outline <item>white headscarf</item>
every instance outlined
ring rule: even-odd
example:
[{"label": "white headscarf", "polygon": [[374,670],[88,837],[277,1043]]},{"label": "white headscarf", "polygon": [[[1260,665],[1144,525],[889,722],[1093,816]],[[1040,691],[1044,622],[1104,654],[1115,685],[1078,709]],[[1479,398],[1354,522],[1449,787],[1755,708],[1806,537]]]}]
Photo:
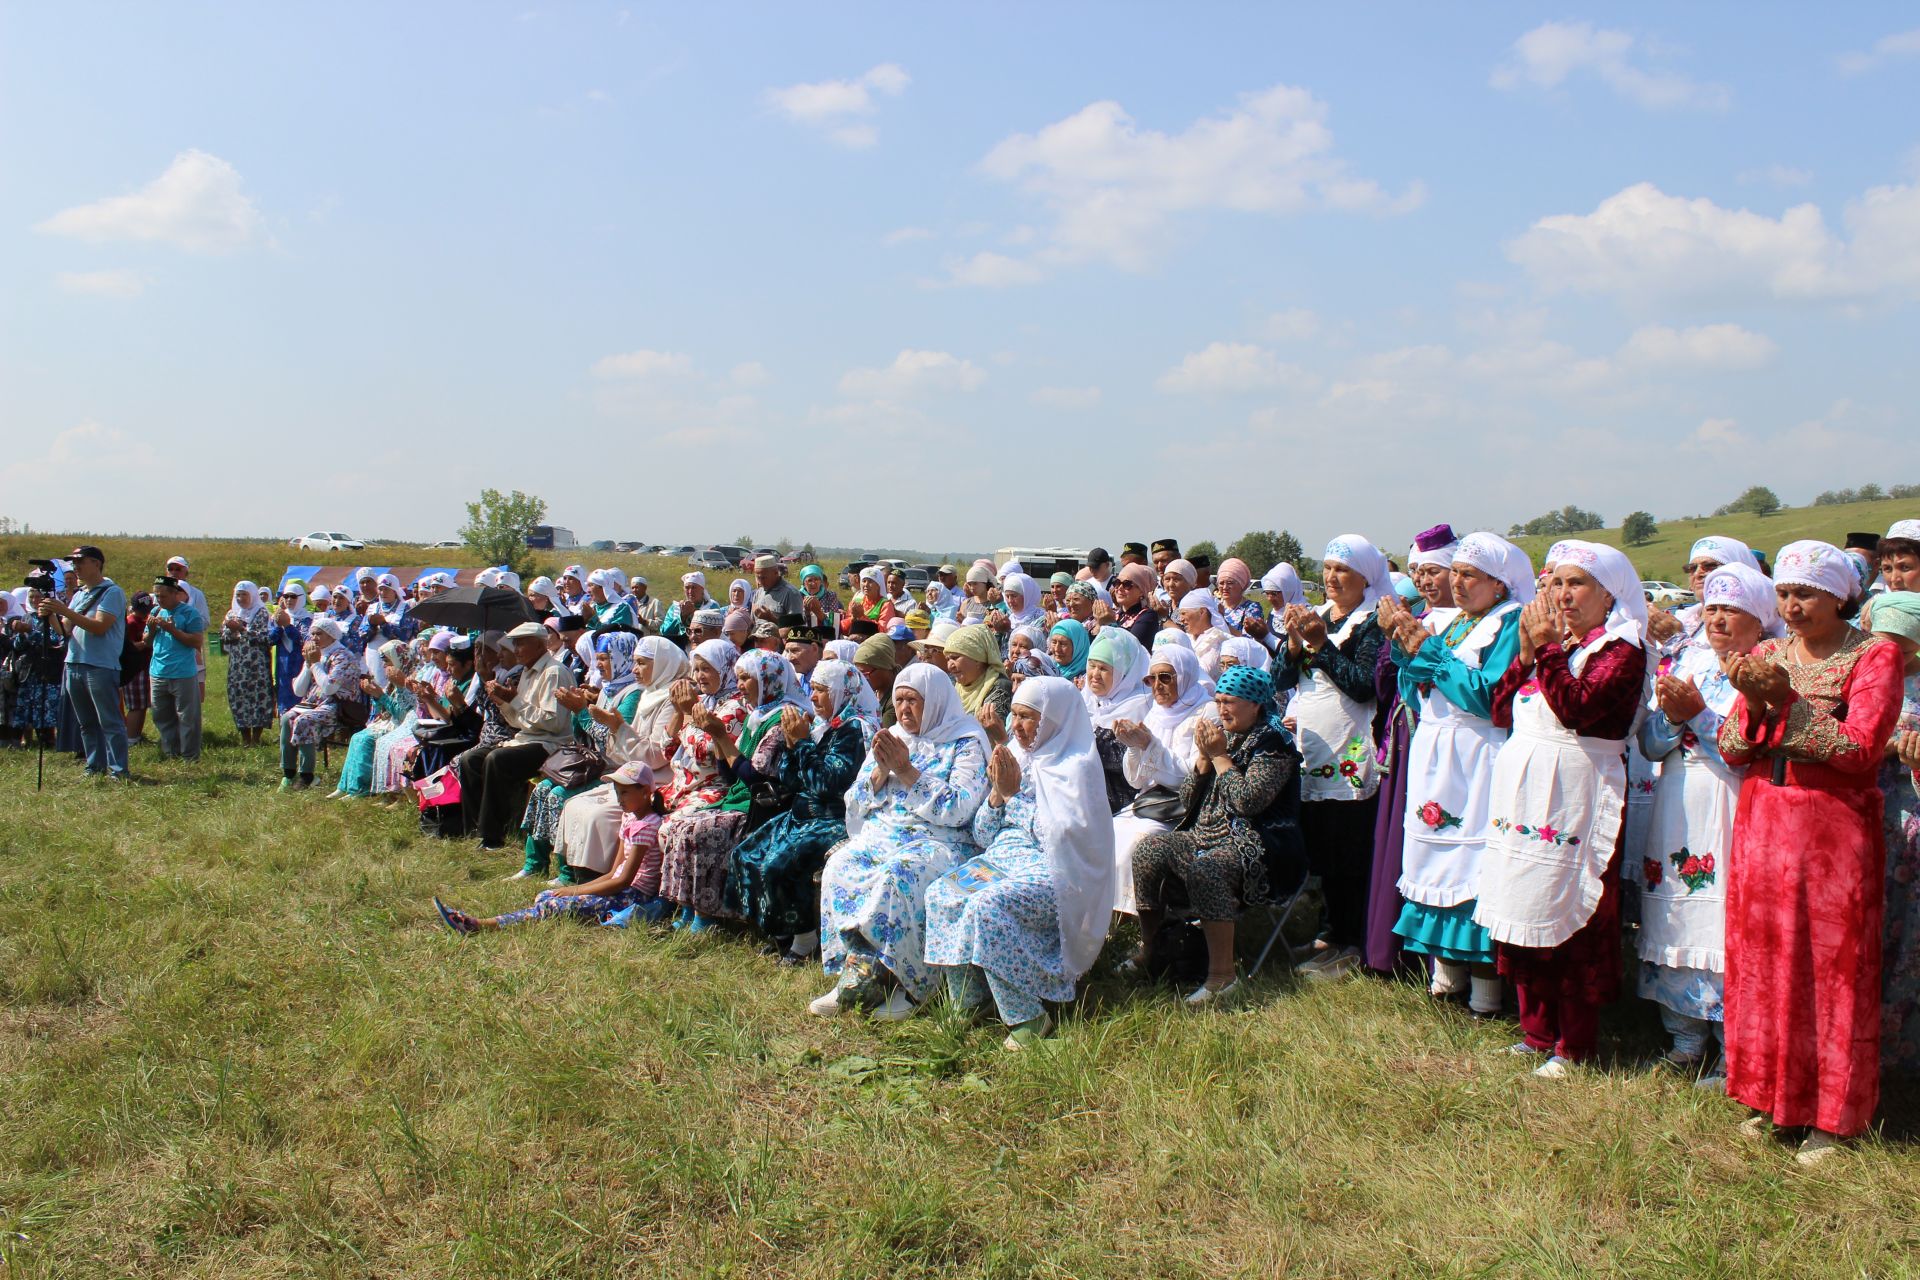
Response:
[{"label": "white headscarf", "polygon": [[[259,587],[251,581],[243,580],[235,584],[228,618],[244,623],[250,623],[255,616],[264,615],[266,610]],[[248,603],[241,603],[244,596]]]},{"label": "white headscarf", "polygon": [[744,598],[738,603],[742,606],[750,606],[753,598],[753,584],[743,578],[735,578],[729,584],[726,603],[729,607],[733,607],[735,603],[732,599],[732,594],[735,589],[742,590]]},{"label": "white headscarf", "polygon": [[989,745],[984,729],[976,718],[964,709],[956,686],[945,671],[929,663],[911,663],[899,670],[892,687],[896,691],[904,687],[919,693],[923,701],[920,732],[911,735],[897,723],[888,730],[910,747],[921,745],[941,746],[971,737],[985,748]]},{"label": "white headscarf", "polygon": [[1416,545],[1409,549],[1406,563],[1409,569],[1423,565],[1430,565],[1448,569],[1456,558],[1455,550],[1458,545],[1458,540],[1427,550],[1422,550]]},{"label": "white headscarf", "polygon": [[1723,563],[1721,567],[1711,572],[1703,584],[1702,605],[1731,606],[1746,612],[1761,622],[1764,635],[1777,637],[1784,634],[1784,625],[1779,617],[1777,596],[1772,582],[1756,569],[1741,563]]},{"label": "white headscarf", "polygon": [[1364,594],[1359,608],[1363,610],[1372,607],[1381,596],[1391,594],[1392,590],[1386,558],[1367,538],[1357,534],[1342,534],[1328,543],[1321,559],[1342,564],[1359,574],[1365,582]]},{"label": "white headscarf", "polygon": [[646,683],[634,716],[634,723],[640,723],[664,701],[670,696],[672,684],[687,672],[688,657],[679,647],[657,635],[641,638],[635,652],[635,661],[646,659],[652,662],[651,679]]},{"label": "white headscarf", "polygon": [[1238,665],[1260,670],[1269,670],[1272,656],[1261,643],[1245,636],[1230,636],[1220,647],[1220,658],[1233,658]]},{"label": "white headscarf", "polygon": [[335,643],[341,641],[344,636],[344,631],[339,621],[331,615],[324,615],[315,618],[310,629],[310,636],[324,636]]},{"label": "white headscarf", "polygon": [[1507,588],[1508,599],[1522,605],[1531,602],[1537,595],[1536,576],[1524,551],[1504,538],[1488,532],[1475,532],[1462,539],[1453,549],[1450,563],[1463,563],[1500,582]]},{"label": "white headscarf", "polygon": [[1696,561],[1704,556],[1723,566],[1738,564],[1759,571],[1758,560],[1746,542],[1734,538],[1717,535],[1705,535],[1693,543],[1689,553],[1689,561]]},{"label": "white headscarf", "polygon": [[1177,606],[1179,611],[1194,610],[1205,611],[1209,617],[1209,626],[1225,629],[1224,619],[1220,612],[1218,599],[1211,591],[1196,589],[1188,592],[1180,599]]},{"label": "white headscarf", "polygon": [[527,585],[525,594],[530,598],[536,594],[546,597],[550,605],[558,608],[562,607],[561,597],[553,580],[545,576],[539,576]]},{"label": "white headscarf", "polygon": [[1648,607],[1637,571],[1622,551],[1607,545],[1579,540],[1570,540],[1556,545],[1561,557],[1553,563],[1563,566],[1571,565],[1590,575],[1613,599],[1613,605],[1602,626],[1602,634],[1579,646],[1568,661],[1576,676],[1585,665],[1585,657],[1616,638],[1643,647],[1647,635]]},{"label": "white headscarf", "polygon": [[1176,628],[1163,628],[1155,632],[1151,651],[1156,654],[1164,648],[1182,648],[1190,651],[1194,650],[1192,639],[1183,630]]},{"label": "white headscarf", "polygon": [[1261,586],[1267,597],[1270,608],[1276,612],[1284,605],[1305,604],[1306,600],[1303,587],[1296,569],[1291,563],[1281,562],[1272,567],[1261,579]]},{"label": "white headscarf", "polygon": [[1211,687],[1195,654],[1189,649],[1170,647],[1153,653],[1149,667],[1168,667],[1176,677],[1176,696],[1173,704],[1163,707],[1156,699],[1144,717],[1143,724],[1162,744],[1173,758],[1184,766],[1191,765],[1193,721],[1211,706]]},{"label": "white headscarf", "polygon": [[1040,836],[1048,856],[1066,976],[1076,978],[1096,960],[1105,942],[1114,898],[1115,830],[1107,799],[1104,774],[1093,743],[1093,727],[1077,689],[1066,679],[1045,676],[1027,678],[1014,693],[1013,706],[1032,708],[1041,720],[1031,752],[1012,741],[1023,772],[1032,779]]},{"label": "white headscarf", "polygon": [[[1044,610],[1040,606],[1040,589],[1033,579],[1016,567],[1015,571],[1001,575],[1001,588],[1010,620],[1015,626],[1031,624],[1038,625],[1044,618]],[[1017,613],[1006,596],[1016,592],[1021,595],[1022,607]]]},{"label": "white headscarf", "polygon": [[824,652],[827,657],[851,664],[859,647],[857,642],[850,639],[841,638],[829,641],[824,645]]},{"label": "white headscarf", "polygon": [[1829,543],[1816,540],[1798,540],[1782,548],[1775,561],[1773,581],[1777,584],[1811,586],[1833,596],[1844,604],[1859,594],[1859,577],[1850,559],[1838,548]]},{"label": "white headscarf", "polygon": [[1113,671],[1112,691],[1104,699],[1094,694],[1090,677],[1081,693],[1094,727],[1109,727],[1118,719],[1143,720],[1153,702],[1144,682],[1152,657],[1124,627],[1110,626],[1102,629],[1089,648],[1088,662],[1100,661]]}]

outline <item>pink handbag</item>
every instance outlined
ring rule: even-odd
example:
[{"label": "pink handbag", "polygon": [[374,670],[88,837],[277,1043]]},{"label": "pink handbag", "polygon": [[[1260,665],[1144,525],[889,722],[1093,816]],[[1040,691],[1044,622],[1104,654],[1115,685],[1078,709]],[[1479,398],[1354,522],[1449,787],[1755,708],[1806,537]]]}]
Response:
[{"label": "pink handbag", "polygon": [[413,784],[418,792],[418,806],[422,810],[432,807],[461,803],[461,788],[458,773],[454,766],[449,764]]}]

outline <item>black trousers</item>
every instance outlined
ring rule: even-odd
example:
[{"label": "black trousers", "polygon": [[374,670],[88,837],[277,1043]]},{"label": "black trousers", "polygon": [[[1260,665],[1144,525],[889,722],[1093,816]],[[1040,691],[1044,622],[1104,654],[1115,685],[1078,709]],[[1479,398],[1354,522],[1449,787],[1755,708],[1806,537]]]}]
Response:
[{"label": "black trousers", "polygon": [[1322,936],[1335,947],[1360,947],[1364,945],[1372,865],[1373,837],[1378,801],[1377,795],[1364,800],[1319,800],[1302,803],[1300,823],[1303,840],[1313,872],[1321,877],[1325,906]]},{"label": "black trousers", "polygon": [[526,783],[538,774],[548,755],[547,747],[539,744],[476,746],[457,757],[462,791],[461,804],[466,831],[478,833],[482,846],[504,847],[508,828],[523,812],[527,796]]}]

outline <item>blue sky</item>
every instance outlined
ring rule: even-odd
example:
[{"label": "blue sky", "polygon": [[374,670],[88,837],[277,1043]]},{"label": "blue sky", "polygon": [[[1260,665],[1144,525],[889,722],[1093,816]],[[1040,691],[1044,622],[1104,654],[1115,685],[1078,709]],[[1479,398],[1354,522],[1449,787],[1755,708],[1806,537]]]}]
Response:
[{"label": "blue sky", "polygon": [[378,536],[448,537],[481,486],[529,488],[581,536],[703,542],[735,536],[949,548],[1294,530],[1311,546],[1350,530],[1399,548],[1427,523],[1500,527],[1558,505],[1692,515],[1762,481],[1795,503],[1828,486],[1920,481],[1912,411],[1920,254],[1920,20],[1908,6],[1614,6],[1570,13],[1513,6],[1033,5],[108,6],[7,6],[0,32],[0,405],[8,448],[0,513],[52,528],[288,536],[322,527]]}]

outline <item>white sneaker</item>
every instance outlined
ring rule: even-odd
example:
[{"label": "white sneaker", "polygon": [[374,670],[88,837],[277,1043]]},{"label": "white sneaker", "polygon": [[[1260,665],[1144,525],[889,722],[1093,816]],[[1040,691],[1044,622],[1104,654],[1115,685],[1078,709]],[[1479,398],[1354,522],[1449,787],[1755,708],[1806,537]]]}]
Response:
[{"label": "white sneaker", "polygon": [[906,1020],[918,1011],[919,1007],[903,989],[895,986],[885,1001],[871,1011],[872,1020],[882,1022],[894,1022]]},{"label": "white sneaker", "polygon": [[1328,963],[1339,954],[1339,949],[1329,946],[1324,946],[1316,949],[1311,956],[1295,965],[1294,972],[1305,975]]},{"label": "white sneaker", "polygon": [[1830,1133],[1815,1129],[1805,1139],[1795,1157],[1796,1163],[1803,1167],[1813,1167],[1845,1150],[1844,1140]]},{"label": "white sneaker", "polygon": [[1337,951],[1329,951],[1326,959],[1317,963],[1313,967],[1299,971],[1304,979],[1315,982],[1327,982],[1340,980],[1357,973],[1360,968],[1360,958],[1357,949],[1348,948]]},{"label": "white sneaker", "polygon": [[1237,993],[1239,985],[1237,978],[1216,989],[1203,984],[1184,999],[1185,1005],[1191,1008],[1198,1008],[1222,1002],[1229,995]]},{"label": "white sneaker", "polygon": [[564,886],[564,882],[560,877],[555,877],[546,881],[549,887],[557,888]]},{"label": "white sneaker", "polygon": [[503,878],[504,881],[519,881],[534,878],[538,874],[525,870],[524,868]]},{"label": "white sneaker", "polygon": [[1537,1078],[1552,1080],[1567,1079],[1573,1070],[1567,1060],[1555,1055],[1534,1070],[1532,1074]]},{"label": "white sneaker", "polygon": [[1524,1039],[1507,1047],[1503,1052],[1509,1055],[1521,1057],[1546,1055],[1548,1051],[1531,1046]]},{"label": "white sneaker", "polygon": [[808,1006],[808,1012],[816,1016],[831,1017],[845,1011],[840,1001],[841,988],[837,985],[828,992],[810,1002]]}]

